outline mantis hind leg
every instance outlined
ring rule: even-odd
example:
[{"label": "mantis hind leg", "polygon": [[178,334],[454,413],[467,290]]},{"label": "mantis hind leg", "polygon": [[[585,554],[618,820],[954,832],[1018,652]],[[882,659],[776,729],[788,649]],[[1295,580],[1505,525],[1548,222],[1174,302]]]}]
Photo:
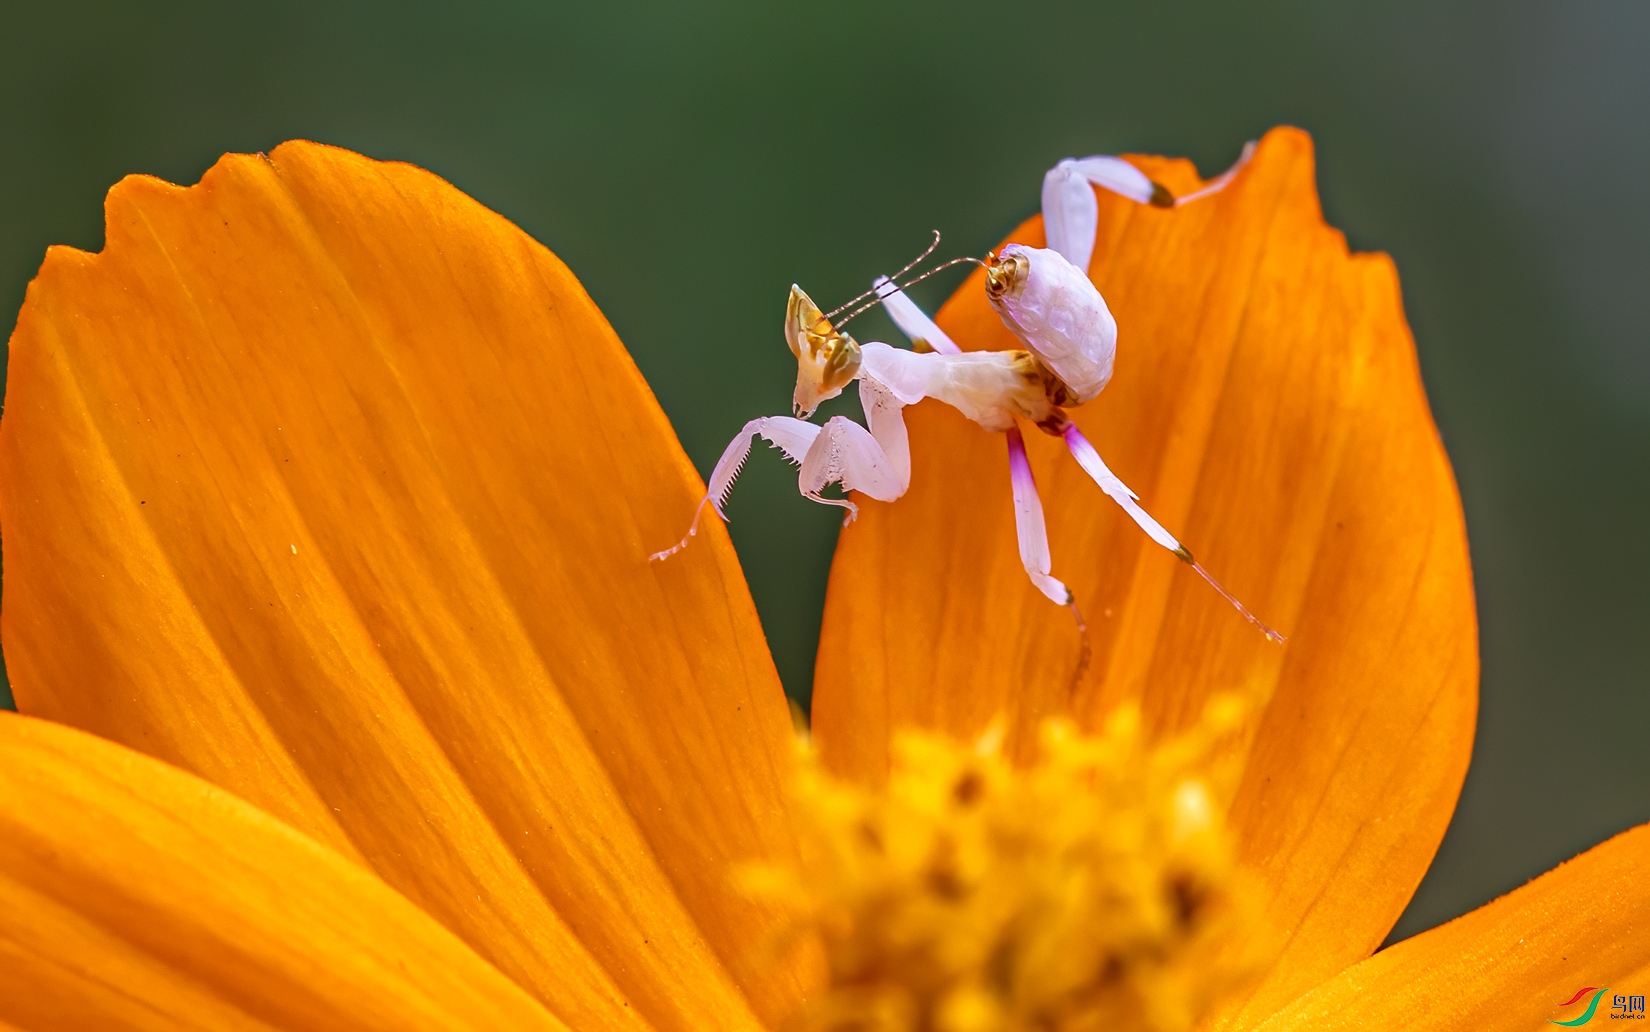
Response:
[{"label": "mantis hind leg", "polygon": [[1206,570],[1180,542],[1138,504],[1138,497],[1106,465],[1096,450],[1074,423],[1069,423],[1062,434],[1073,457],[1104,493],[1120,505],[1135,523],[1153,540],[1187,564],[1246,619],[1274,643],[1284,643],[1284,636],[1263,622]]},{"label": "mantis hind leg", "polygon": [[1062,255],[1076,268],[1086,272],[1091,259],[1097,230],[1098,206],[1093,188],[1098,187],[1143,204],[1166,208],[1183,206],[1224,189],[1251,158],[1256,144],[1249,142],[1234,165],[1196,191],[1178,198],[1125,160],[1114,156],[1098,155],[1080,159],[1065,158],[1046,173],[1042,193],[1042,210],[1049,247]]}]

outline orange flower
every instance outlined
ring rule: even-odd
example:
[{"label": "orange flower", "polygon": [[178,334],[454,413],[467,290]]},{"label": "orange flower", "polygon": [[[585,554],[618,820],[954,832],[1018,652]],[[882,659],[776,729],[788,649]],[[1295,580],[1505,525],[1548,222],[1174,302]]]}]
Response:
[{"label": "orange flower", "polygon": [[[733,552],[719,526],[670,564],[645,559],[678,533],[702,486],[622,346],[564,265],[518,230],[427,172],[295,142],[264,156],[228,156],[189,190],[134,176],[110,191],[105,251],[51,250],[19,317],[0,439],[5,652],[22,715],[0,720],[0,1022],[17,1029],[774,1028],[819,981],[817,949],[771,964],[752,949],[782,918],[731,889],[733,861],[789,862],[796,849],[784,788],[794,763],[785,704]],[[1231,823],[1289,941],[1273,972],[1231,1015],[1233,1027],[1347,1024],[1529,1026],[1580,985],[1647,982],[1645,829],[1631,831],[1484,909],[1368,959],[1422,875],[1450,814],[1469,755],[1476,677],[1475,630],[1459,503],[1421,391],[1390,262],[1347,253],[1318,215],[1305,136],[1271,134],[1227,193],[1180,211],[1129,208],[1104,197],[1094,273],[1124,328],[1116,384],[1079,416],[1087,432],[1219,576],[1292,638],[1276,649],[1144,540],[1047,449],[1035,449],[1057,565],[1094,619],[1095,665],[1067,698],[1075,632],[1018,571],[1001,460],[988,437],[932,404],[911,411],[915,490],[844,534],[831,586],[816,690],[817,736],[827,765],[874,782],[886,769],[890,732],[904,723],[968,733],[1002,712],[1022,750],[1035,717],[1067,713],[1086,724],[1134,699],[1157,731],[1184,727],[1220,687],[1255,686],[1271,698],[1251,734]],[[941,317],[964,346],[993,346],[1001,333],[970,283]],[[1157,161],[1152,174],[1184,192],[1190,166]]]}]

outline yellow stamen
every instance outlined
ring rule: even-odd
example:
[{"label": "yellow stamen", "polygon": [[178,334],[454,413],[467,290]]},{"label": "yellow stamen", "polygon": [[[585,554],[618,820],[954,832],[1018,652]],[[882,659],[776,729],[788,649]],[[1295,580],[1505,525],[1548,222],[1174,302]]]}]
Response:
[{"label": "yellow stamen", "polygon": [[831,778],[807,750],[795,793],[805,858],[800,870],[754,869],[742,872],[746,889],[794,910],[800,930],[815,929],[826,943],[830,988],[800,1016],[806,1029],[879,1032],[1014,1032],[1037,1030],[1185,1029],[1256,966],[1255,908],[1237,869],[1223,819],[1226,789],[1214,759],[1242,722],[1243,705],[1227,697],[1215,701],[1192,731],[1153,745],[1143,732],[1137,709],[1120,708],[1097,736],[1081,736],[1069,722],[1050,721],[1041,728],[1041,760],[1018,770],[1002,756],[999,733],[972,744],[913,730],[897,736],[887,789],[874,791]]}]

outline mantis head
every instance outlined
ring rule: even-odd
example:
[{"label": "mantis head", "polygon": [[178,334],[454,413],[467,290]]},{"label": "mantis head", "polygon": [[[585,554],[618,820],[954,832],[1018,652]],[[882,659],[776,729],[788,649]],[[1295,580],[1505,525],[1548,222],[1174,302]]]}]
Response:
[{"label": "mantis head", "polygon": [[988,253],[984,265],[988,298],[995,307],[1005,296],[1012,297],[1017,295],[1029,279],[1032,266],[1021,245],[1010,244],[1000,253]]},{"label": "mantis head", "polygon": [[862,358],[860,346],[852,337],[838,331],[800,287],[793,284],[787,307],[784,332],[786,341],[798,361],[798,376],[792,406],[799,417],[806,418],[823,402],[838,395],[858,374]]}]

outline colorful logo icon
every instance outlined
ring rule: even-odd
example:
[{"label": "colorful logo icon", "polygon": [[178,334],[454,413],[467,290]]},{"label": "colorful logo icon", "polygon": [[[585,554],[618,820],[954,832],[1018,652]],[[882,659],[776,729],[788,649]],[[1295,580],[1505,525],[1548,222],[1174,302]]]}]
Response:
[{"label": "colorful logo icon", "polygon": [[1586,1024],[1594,1017],[1600,1000],[1605,992],[1609,992],[1608,988],[1588,986],[1580,989],[1567,1001],[1559,1006],[1566,1007],[1574,1005],[1584,997],[1591,993],[1592,997],[1584,1011],[1578,1017],[1568,1020],[1549,1019],[1550,1023],[1562,1026],[1578,1026]]},{"label": "colorful logo icon", "polygon": [[[1592,994],[1584,1011],[1574,1018],[1567,1020],[1548,1019],[1552,1024],[1572,1027],[1586,1024],[1592,1020],[1596,1013],[1603,995],[1611,990],[1607,988],[1588,986],[1580,989],[1567,1001],[1558,1006],[1563,1007],[1572,1007],[1588,995]],[[1615,994],[1612,998],[1610,1020],[1646,1020],[1646,995]]]}]

